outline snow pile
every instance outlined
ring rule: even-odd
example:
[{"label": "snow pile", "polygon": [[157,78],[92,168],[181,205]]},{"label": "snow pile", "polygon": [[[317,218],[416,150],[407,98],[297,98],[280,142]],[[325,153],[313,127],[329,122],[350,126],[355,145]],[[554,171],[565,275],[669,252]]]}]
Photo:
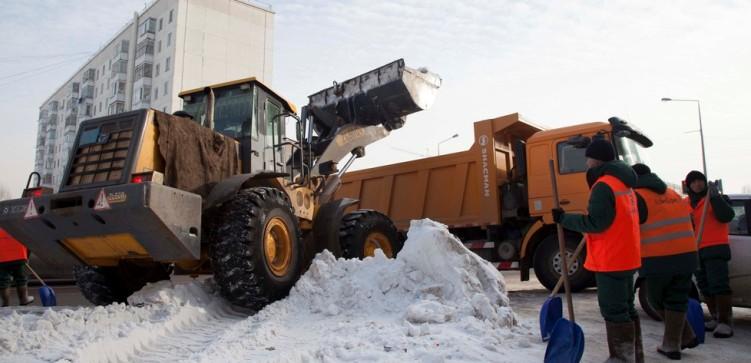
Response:
[{"label": "snow pile", "polygon": [[407,241],[396,259],[387,259],[379,250],[375,257],[358,260],[335,259],[328,251],[319,254],[286,299],[271,304],[254,316],[241,316],[217,296],[211,280],[174,286],[169,281],[150,285],[129,298],[130,306],[118,304],[107,307],[47,310],[40,314],[11,314],[0,317],[0,361],[38,360],[43,361],[189,361],[218,362],[251,361],[260,362],[401,361],[441,362],[447,360],[512,362],[539,361],[543,353],[532,343],[539,340],[528,327],[519,326],[510,308],[502,276],[493,266],[469,251],[440,224],[429,220],[412,221]]}]

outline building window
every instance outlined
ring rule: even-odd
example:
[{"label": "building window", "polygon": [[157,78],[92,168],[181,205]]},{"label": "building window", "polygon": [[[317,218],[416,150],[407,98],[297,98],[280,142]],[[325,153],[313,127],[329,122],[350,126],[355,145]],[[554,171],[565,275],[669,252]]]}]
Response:
[{"label": "building window", "polygon": [[154,76],[157,77],[159,76],[160,70],[160,64],[156,64],[155,69]]},{"label": "building window", "polygon": [[166,72],[170,71],[170,62],[171,58],[169,57],[167,57],[165,61],[165,67],[164,71]]},{"label": "building window", "polygon": [[98,112],[101,113],[102,111],[102,103],[100,102],[98,106]]},{"label": "building window", "polygon": [[172,33],[170,32],[169,34],[168,32],[166,45],[168,48],[171,44],[171,37]]},{"label": "building window", "polygon": [[164,84],[163,96],[164,95],[166,96],[168,92],[168,82],[167,80]]},{"label": "building window", "polygon": [[135,71],[135,80],[137,80],[145,77],[147,78],[151,78],[152,76],[152,64],[150,63],[143,63],[138,65],[137,64]]},{"label": "building window", "polygon": [[159,25],[158,30],[161,31],[163,27],[163,18],[160,18],[159,21]]},{"label": "building window", "polygon": [[103,63],[102,68],[102,76],[104,76],[105,70],[105,66]]},{"label": "building window", "polygon": [[120,94],[124,94],[125,92],[126,82],[124,81],[119,81],[117,84],[117,93]]},{"label": "building window", "polygon": [[156,88],[155,89],[154,96],[154,100],[157,100],[159,95],[158,87]]},{"label": "building window", "polygon": [[153,34],[155,32],[156,24],[156,20],[153,18],[148,18],[139,25],[139,36],[149,33]]},{"label": "building window", "polygon": [[162,44],[161,40],[158,40],[157,43],[157,53],[160,53],[161,52]]},{"label": "building window", "polygon": [[129,40],[123,40],[121,41],[120,52],[125,53],[127,54],[129,51]]},{"label": "building window", "polygon": [[97,68],[95,76],[95,81],[97,81],[99,77],[99,72]]},{"label": "building window", "polygon": [[169,18],[168,23],[172,23],[173,19],[173,11],[175,10],[170,10],[169,14]]}]

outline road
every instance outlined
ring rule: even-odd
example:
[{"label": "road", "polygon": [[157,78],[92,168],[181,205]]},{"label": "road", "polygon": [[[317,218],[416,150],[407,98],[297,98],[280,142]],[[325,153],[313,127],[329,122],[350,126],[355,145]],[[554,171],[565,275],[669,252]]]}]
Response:
[{"label": "road", "polygon": [[[751,342],[751,309],[735,308],[735,336],[730,339],[716,339],[709,335],[705,344],[695,349],[684,351],[683,362],[739,362],[748,361],[751,349],[747,342]],[[596,290],[591,289],[574,295],[574,303],[577,321],[583,328],[586,341],[583,362],[602,362],[607,357],[607,350],[605,328],[597,306]],[[518,272],[504,272],[512,307],[522,325],[539,333],[538,316],[540,307],[549,293],[536,281],[520,282]],[[661,342],[662,326],[660,322],[656,322],[640,311],[644,336],[643,340],[647,362],[667,360],[655,352],[656,346]],[[59,306],[86,306],[90,305],[81,295],[75,286],[55,286],[55,290]],[[532,345],[538,345],[541,352],[545,350],[545,343],[538,341],[532,341]],[[177,277],[176,282],[188,280],[187,278]],[[189,331],[180,331],[181,334],[190,335]],[[28,310],[37,310],[39,307],[29,307]]]}]

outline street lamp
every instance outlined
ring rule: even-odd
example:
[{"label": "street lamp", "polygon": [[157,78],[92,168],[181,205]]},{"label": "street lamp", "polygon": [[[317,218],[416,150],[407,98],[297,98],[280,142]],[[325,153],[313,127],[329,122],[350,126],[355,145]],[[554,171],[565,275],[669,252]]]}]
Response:
[{"label": "street lamp", "polygon": [[698,111],[699,123],[699,130],[701,141],[702,158],[703,168],[704,175],[707,176],[707,169],[706,164],[705,151],[703,131],[701,115],[700,102],[699,100],[691,99],[682,99],[662,98],[661,101],[664,102],[696,102]]},{"label": "street lamp", "polygon": [[450,137],[442,141],[437,144],[437,154],[440,155],[440,146],[441,144],[449,141],[453,139],[458,137],[459,135],[457,134],[455,134]]}]

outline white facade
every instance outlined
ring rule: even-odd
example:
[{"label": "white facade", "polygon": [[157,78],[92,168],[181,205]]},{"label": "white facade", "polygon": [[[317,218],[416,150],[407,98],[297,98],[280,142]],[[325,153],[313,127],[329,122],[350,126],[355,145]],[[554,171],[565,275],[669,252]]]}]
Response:
[{"label": "white facade", "polygon": [[61,182],[79,124],[85,120],[141,108],[151,108],[170,113],[182,108],[182,102],[177,95],[180,91],[241,78],[253,76],[267,84],[271,83],[273,51],[273,13],[269,7],[242,0],[157,0],[151,2],[143,12],[134,14],[133,18],[114,38],[86,63],[40,107],[35,167],[42,177],[42,185],[57,189]]}]

